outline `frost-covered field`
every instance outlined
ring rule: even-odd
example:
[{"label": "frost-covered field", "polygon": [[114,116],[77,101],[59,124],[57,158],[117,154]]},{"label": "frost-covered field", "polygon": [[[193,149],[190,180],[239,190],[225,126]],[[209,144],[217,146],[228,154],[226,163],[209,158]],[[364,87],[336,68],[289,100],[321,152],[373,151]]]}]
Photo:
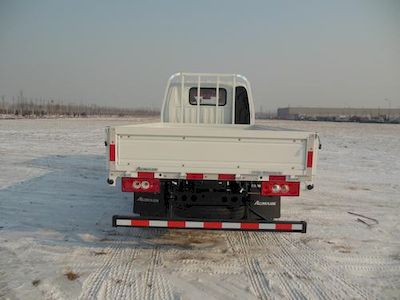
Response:
[{"label": "frost-covered field", "polygon": [[[320,155],[315,191],[302,192],[301,198],[283,199],[283,219],[308,220],[308,234],[232,232],[178,231],[111,228],[111,218],[113,214],[130,212],[132,203],[131,195],[123,194],[105,183],[104,130],[105,125],[152,121],[148,120],[62,119],[58,120],[0,120],[0,299],[91,299],[95,298],[106,299],[128,298],[143,299],[207,299],[334,298],[400,298],[400,125],[271,121],[263,122],[273,126],[319,131],[322,137],[323,149]],[[377,219],[378,225],[369,219],[347,213],[352,212]]]}]

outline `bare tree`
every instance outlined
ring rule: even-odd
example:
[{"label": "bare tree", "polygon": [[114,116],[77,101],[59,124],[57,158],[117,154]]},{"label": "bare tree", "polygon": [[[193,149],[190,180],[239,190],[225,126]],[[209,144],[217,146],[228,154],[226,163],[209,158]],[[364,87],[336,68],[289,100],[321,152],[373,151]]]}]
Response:
[{"label": "bare tree", "polygon": [[159,114],[159,111],[151,108],[143,108],[139,109],[127,108],[121,108],[105,106],[101,106],[94,104],[85,104],[81,101],[78,103],[61,100],[38,98],[29,98],[25,97],[22,89],[17,96],[11,98],[9,102],[5,95],[1,96],[0,109],[0,114],[11,114],[26,117],[34,117],[59,116],[76,117],[99,116],[154,116]]}]

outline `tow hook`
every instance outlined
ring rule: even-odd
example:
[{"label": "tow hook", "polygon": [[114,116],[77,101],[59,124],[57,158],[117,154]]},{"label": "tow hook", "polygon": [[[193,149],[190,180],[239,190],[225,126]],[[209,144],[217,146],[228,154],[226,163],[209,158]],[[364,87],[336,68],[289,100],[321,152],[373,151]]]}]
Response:
[{"label": "tow hook", "polygon": [[310,190],[312,190],[314,187],[314,185],[312,184],[308,185],[307,184],[307,189]]},{"label": "tow hook", "polygon": [[114,180],[109,178],[107,179],[107,183],[111,185],[114,184]]}]

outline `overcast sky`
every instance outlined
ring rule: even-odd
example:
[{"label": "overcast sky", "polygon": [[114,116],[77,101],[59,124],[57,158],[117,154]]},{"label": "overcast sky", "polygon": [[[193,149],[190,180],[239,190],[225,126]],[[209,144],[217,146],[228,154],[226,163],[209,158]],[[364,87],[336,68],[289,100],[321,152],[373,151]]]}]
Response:
[{"label": "overcast sky", "polygon": [[123,107],[160,107],[166,81],[170,74],[181,71],[194,72],[222,72],[243,74],[251,81],[257,109],[271,110],[285,106],[374,107],[400,107],[400,1],[226,1],[28,1],[0,0],[0,94],[8,98],[23,90],[27,97],[44,97]]}]

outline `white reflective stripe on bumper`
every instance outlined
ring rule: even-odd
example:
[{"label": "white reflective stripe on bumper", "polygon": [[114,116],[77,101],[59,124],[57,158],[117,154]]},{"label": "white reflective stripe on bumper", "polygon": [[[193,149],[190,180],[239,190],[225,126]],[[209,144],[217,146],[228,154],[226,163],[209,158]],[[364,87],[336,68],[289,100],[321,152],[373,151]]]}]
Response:
[{"label": "white reflective stripe on bumper", "polygon": [[116,224],[118,226],[131,226],[131,220],[123,219],[117,219]]},{"label": "white reflective stripe on bumper", "polygon": [[223,222],[222,224],[222,228],[225,229],[240,229],[241,227],[241,223],[235,223]]},{"label": "white reflective stripe on bumper", "polygon": [[292,230],[302,230],[303,228],[303,224],[292,224]]},{"label": "white reflective stripe on bumper", "polygon": [[276,224],[270,223],[260,223],[259,226],[260,229],[269,230],[275,230],[276,228]]},{"label": "white reflective stripe on bumper", "polygon": [[186,224],[185,228],[203,228],[204,226],[204,222],[192,221],[187,221],[185,222]]},{"label": "white reflective stripe on bumper", "polygon": [[149,226],[152,227],[168,227],[168,223],[167,221],[159,220],[150,220],[149,222]]}]

